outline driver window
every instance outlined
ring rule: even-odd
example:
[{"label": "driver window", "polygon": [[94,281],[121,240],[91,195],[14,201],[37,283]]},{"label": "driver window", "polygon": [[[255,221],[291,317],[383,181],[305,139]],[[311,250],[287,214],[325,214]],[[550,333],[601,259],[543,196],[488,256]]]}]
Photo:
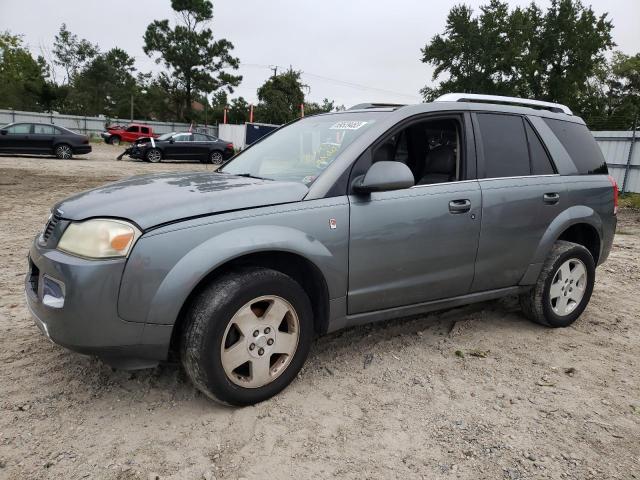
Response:
[{"label": "driver window", "polygon": [[177,142],[190,142],[192,139],[192,135],[190,134],[181,134],[174,136],[174,141]]},{"label": "driver window", "polygon": [[398,161],[406,164],[413,173],[416,185],[425,185],[449,182],[461,180],[460,135],[460,123],[454,119],[439,119],[414,123],[388,137],[383,143],[376,148],[373,157],[373,162],[380,161]]}]

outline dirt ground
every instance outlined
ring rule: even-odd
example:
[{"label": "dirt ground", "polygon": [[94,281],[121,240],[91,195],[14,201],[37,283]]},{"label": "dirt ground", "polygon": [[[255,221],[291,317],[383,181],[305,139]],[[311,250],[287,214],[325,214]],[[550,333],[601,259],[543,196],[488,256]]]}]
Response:
[{"label": "dirt ground", "polygon": [[128,175],[158,171],[212,168],[198,164],[147,164],[112,160],[122,149],[98,144],[91,155],[67,161],[29,157],[0,157],[0,479],[265,479],[278,478],[571,479],[640,479],[640,211],[622,211],[611,257],[598,271],[595,290],[588,309],[572,327],[555,331],[527,322],[521,315],[513,297],[411,319],[349,329],[318,339],[299,378],[277,397],[251,408],[228,408],[212,403],[190,385],[183,371],[176,364],[135,372],[116,371],[93,358],[72,353],[47,341],[34,326],[23,301],[23,284],[28,246],[45,221],[51,204],[73,193]]}]

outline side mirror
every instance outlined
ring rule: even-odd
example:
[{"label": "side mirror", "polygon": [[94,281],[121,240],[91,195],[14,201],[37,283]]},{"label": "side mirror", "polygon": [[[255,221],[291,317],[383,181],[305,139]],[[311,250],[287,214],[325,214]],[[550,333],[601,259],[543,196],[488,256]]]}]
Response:
[{"label": "side mirror", "polygon": [[414,186],[415,182],[414,176],[410,169],[403,163],[395,161],[379,161],[372,164],[364,176],[357,180],[354,186],[354,190],[359,193],[366,193],[395,190],[408,188]]},{"label": "side mirror", "polygon": [[8,134],[8,130],[4,129],[2,129],[1,131],[0,129],[0,134],[2,135],[6,135]]},{"label": "side mirror", "polygon": [[170,144],[174,144],[175,142],[175,141],[172,137],[169,141]]}]

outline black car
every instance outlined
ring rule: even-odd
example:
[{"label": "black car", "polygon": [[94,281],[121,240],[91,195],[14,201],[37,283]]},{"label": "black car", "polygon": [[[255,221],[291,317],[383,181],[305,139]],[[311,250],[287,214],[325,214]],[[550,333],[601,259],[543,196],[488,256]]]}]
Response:
[{"label": "black car", "polygon": [[75,154],[86,154],[91,152],[92,148],[89,144],[89,138],[62,127],[50,124],[38,123],[12,123],[0,128],[0,153],[53,155],[61,159],[70,159]]},{"label": "black car", "polygon": [[122,154],[134,158],[156,163],[164,159],[177,160],[198,160],[203,163],[211,163],[219,165],[229,158],[234,154],[233,144],[206,134],[194,132],[185,132],[177,133],[173,132],[162,135],[156,139],[144,138],[138,140]]}]

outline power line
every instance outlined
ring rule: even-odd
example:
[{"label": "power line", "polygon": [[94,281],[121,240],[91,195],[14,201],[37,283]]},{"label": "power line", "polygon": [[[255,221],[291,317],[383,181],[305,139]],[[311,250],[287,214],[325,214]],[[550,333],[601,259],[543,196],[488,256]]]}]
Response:
[{"label": "power line", "polygon": [[[401,96],[414,99],[414,100],[420,96],[416,94],[411,94],[365,85],[353,82],[320,75],[314,73],[302,71],[302,75],[304,75],[331,82],[344,86],[374,91]],[[244,66],[271,69],[273,70],[274,66],[272,65],[266,65],[240,62]],[[279,67],[275,66],[276,70]]]}]

